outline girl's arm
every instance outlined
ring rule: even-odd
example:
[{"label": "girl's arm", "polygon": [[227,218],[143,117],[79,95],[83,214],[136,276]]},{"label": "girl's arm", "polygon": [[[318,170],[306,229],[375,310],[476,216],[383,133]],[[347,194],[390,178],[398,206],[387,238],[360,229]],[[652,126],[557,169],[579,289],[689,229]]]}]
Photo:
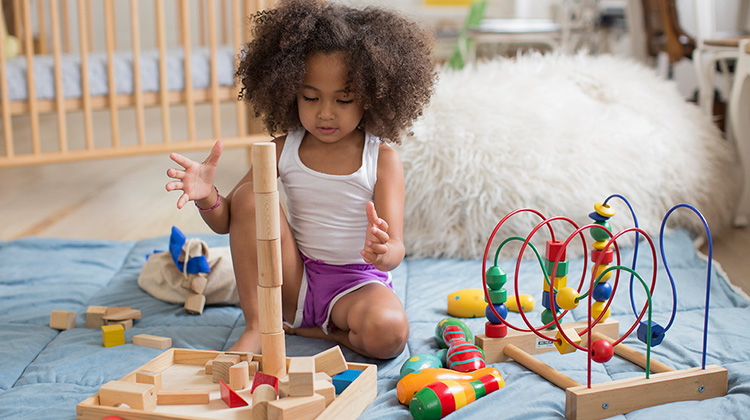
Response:
[{"label": "girl's arm", "polygon": [[395,269],[403,260],[405,253],[403,242],[404,190],[405,192],[403,168],[399,155],[394,149],[382,143],[379,152],[377,175],[377,182],[374,189],[374,204],[368,204],[367,212],[369,222],[365,245],[362,252],[365,262],[372,264],[381,271],[389,271]]}]

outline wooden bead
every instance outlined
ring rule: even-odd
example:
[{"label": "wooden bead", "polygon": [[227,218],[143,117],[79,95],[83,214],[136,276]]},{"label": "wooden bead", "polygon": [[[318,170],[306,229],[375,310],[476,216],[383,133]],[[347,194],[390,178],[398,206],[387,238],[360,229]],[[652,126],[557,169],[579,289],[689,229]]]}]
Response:
[{"label": "wooden bead", "polygon": [[[606,302],[594,302],[591,307],[591,311],[593,320],[597,319],[604,309]],[[610,315],[611,309],[608,308],[604,315],[599,322],[604,322]]]},{"label": "wooden bead", "polygon": [[594,224],[602,227],[592,227],[589,232],[591,237],[596,241],[608,241],[611,237],[610,232],[611,234],[611,227],[609,223],[605,221],[595,221]]},{"label": "wooden bead", "polygon": [[557,269],[556,273],[552,273],[552,268],[553,270],[555,262],[545,259],[545,267],[546,271],[550,277],[563,277],[567,276],[568,272],[568,261],[566,260],[558,262]]},{"label": "wooden bead", "polygon": [[609,217],[605,217],[595,212],[592,212],[588,215],[592,220],[597,221],[606,221],[610,218]]},{"label": "wooden bead", "polygon": [[576,308],[578,304],[577,298],[581,295],[579,293],[575,288],[569,287],[565,287],[558,289],[556,296],[556,302],[557,306],[561,309],[568,310],[572,310]]},{"label": "wooden bead", "polygon": [[601,254],[604,254],[600,263],[603,264],[608,264],[614,261],[614,250],[610,248],[604,251],[596,250],[591,250],[591,261],[596,263]]},{"label": "wooden bead", "polygon": [[608,240],[606,241],[597,241],[592,243],[592,246],[595,250],[602,251],[605,249],[608,242]]},{"label": "wooden bead", "polygon": [[[488,304],[486,309],[485,314],[487,318],[491,323],[498,324],[502,323],[502,320],[498,319],[496,315],[492,310],[489,304]],[[503,319],[507,318],[508,309],[505,304],[495,304],[491,306],[493,306],[498,315]]]},{"label": "wooden bead", "polygon": [[[659,345],[663,340],[665,336],[666,331],[662,326],[657,323],[652,321],[651,326],[651,347]],[[637,336],[639,340],[645,344],[647,344],[648,328],[648,323],[642,320],[637,330]]]},{"label": "wooden bead", "polygon": [[497,324],[488,321],[485,324],[485,335],[492,338],[501,338],[507,336],[507,326],[505,323]]},{"label": "wooden bead", "polygon": [[[591,272],[595,279],[599,278],[599,277],[603,272],[609,268],[610,268],[610,265],[607,265],[603,264],[598,266],[598,270],[596,265],[592,266]],[[612,270],[608,272],[600,279],[600,283],[605,282],[610,279],[614,270]]]},{"label": "wooden bead", "polygon": [[492,304],[504,304],[507,300],[507,290],[506,288],[502,288],[499,290],[489,290],[488,295],[489,293],[490,300]]},{"label": "wooden bead", "polygon": [[611,343],[604,339],[596,339],[591,345],[591,356],[592,360],[598,363],[604,363],[610,360],[614,353],[614,349]]},{"label": "wooden bead", "polygon": [[[560,290],[559,289],[567,286],[567,276],[562,276],[564,277],[553,277],[551,280],[553,284],[554,289]],[[548,292],[550,291],[550,287],[546,280],[546,278],[543,283],[543,291]]]},{"label": "wooden bead", "polygon": [[592,298],[596,301],[606,301],[610,298],[612,291],[612,287],[610,283],[606,282],[600,282],[594,289],[592,293]]},{"label": "wooden bead", "polygon": [[506,283],[507,279],[507,275],[500,267],[496,266],[492,266],[486,271],[485,277],[487,284],[488,288],[494,290],[498,290]]},{"label": "wooden bead", "polygon": [[[555,329],[556,327],[552,320],[554,320],[553,315],[550,309],[545,308],[542,312],[541,316],[541,320],[544,325],[546,325],[550,323],[552,323],[552,325],[547,329]],[[562,312],[558,310],[557,314],[558,316],[558,320],[561,313]]]},{"label": "wooden bead", "polygon": [[[566,260],[566,251],[563,241],[558,241],[546,240],[546,248],[545,255],[548,260],[553,261],[557,260],[562,261]],[[561,255],[558,258],[558,252],[562,251]]]},{"label": "wooden bead", "polygon": [[568,329],[564,329],[565,334],[570,341],[568,341],[563,337],[561,332],[558,331],[555,338],[561,340],[554,343],[556,348],[560,354],[564,354],[571,353],[576,351],[576,348],[570,343],[580,344],[581,338],[574,328],[570,328]]},{"label": "wooden bead", "polygon": [[614,216],[615,212],[614,208],[608,205],[603,204],[602,202],[599,202],[595,204],[594,208],[595,212],[604,217],[610,218]]}]

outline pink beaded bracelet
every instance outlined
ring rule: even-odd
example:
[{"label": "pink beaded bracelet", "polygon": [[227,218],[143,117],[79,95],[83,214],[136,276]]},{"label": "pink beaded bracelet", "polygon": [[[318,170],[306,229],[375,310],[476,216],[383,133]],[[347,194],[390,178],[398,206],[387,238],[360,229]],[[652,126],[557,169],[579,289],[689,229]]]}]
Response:
[{"label": "pink beaded bracelet", "polygon": [[200,208],[197,203],[197,201],[194,201],[195,206],[202,212],[205,212],[213,210],[220,206],[221,198],[217,187],[215,186],[214,185],[215,192],[216,190],[217,198],[216,203],[211,207],[207,209]]}]

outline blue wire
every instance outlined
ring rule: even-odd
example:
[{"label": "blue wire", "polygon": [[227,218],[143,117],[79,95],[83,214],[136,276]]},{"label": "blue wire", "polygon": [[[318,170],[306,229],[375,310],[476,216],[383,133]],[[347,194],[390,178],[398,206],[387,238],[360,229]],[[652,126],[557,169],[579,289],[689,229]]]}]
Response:
[{"label": "blue wire", "polygon": [[[618,198],[622,200],[629,208],[634,222],[634,227],[639,228],[639,224],[635,213],[633,208],[627,199],[623,196],[619,194],[613,194],[604,201],[603,205],[607,205],[608,201],[613,198]],[[639,247],[639,234],[636,230],[632,266],[631,264],[631,268],[634,272],[636,269],[636,265]],[[630,297],[631,307],[636,318],[638,318],[638,312],[635,305],[633,293],[634,276],[631,272],[630,281]]]},{"label": "blue wire", "polygon": [[684,207],[690,209],[700,217],[706,231],[709,249],[708,254],[707,279],[705,307],[703,343],[702,364],[702,369],[705,370],[706,364],[707,340],[709,312],[710,292],[712,265],[712,259],[713,249],[711,232],[707,222],[702,214],[693,206],[686,204],[680,204],[671,208],[662,221],[660,232],[660,249],[662,256],[662,260],[670,280],[673,286],[673,298],[675,302],[671,320],[665,331],[669,329],[674,319],[676,310],[676,293],[672,276],[667,263],[663,245],[663,235],[665,226],[668,218],[672,212],[679,208]]}]

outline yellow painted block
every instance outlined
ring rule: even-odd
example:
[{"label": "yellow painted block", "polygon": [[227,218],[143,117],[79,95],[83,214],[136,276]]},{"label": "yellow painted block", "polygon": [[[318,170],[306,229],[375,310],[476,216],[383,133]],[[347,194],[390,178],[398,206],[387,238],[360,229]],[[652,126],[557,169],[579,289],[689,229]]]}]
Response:
[{"label": "yellow painted block", "polygon": [[106,347],[112,347],[125,344],[124,327],[120,324],[115,324],[111,325],[103,325],[101,328],[102,332],[103,346]]},{"label": "yellow painted block", "polygon": [[[564,277],[556,277],[552,278],[553,286],[553,287],[559,291],[562,287],[563,288],[567,286],[567,276],[562,276]],[[543,288],[545,292],[549,292],[550,290],[549,286],[546,280],[543,280]]]},{"label": "yellow painted block", "polygon": [[555,342],[555,346],[560,353],[561,354],[565,354],[575,352],[576,348],[570,343],[580,344],[581,340],[579,335],[573,327],[569,329],[565,329],[564,331],[566,335],[572,342],[566,341],[559,330],[554,338],[562,340],[559,342]]}]

